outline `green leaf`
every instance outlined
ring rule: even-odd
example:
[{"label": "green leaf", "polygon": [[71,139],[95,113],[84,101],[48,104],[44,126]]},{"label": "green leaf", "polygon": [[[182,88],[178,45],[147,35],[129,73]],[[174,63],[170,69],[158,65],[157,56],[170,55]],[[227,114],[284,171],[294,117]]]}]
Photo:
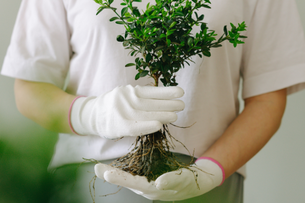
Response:
[{"label": "green leaf", "polygon": [[[134,22],[136,18],[132,17],[129,17],[127,20],[127,22]],[[125,15],[128,14],[127,12]]]},{"label": "green leaf", "polygon": [[[125,47],[129,46],[130,42],[129,41],[125,41],[124,39],[123,44],[124,48]],[[126,47],[126,49],[127,49],[127,48]]]},{"label": "green leaf", "polygon": [[187,44],[190,46],[193,46],[193,40],[194,42],[193,38],[189,37],[191,38],[188,38]]},{"label": "green leaf", "polygon": [[99,8],[96,14],[97,15],[105,9],[107,7],[102,6],[100,7]]},{"label": "green leaf", "polygon": [[241,24],[237,24],[239,25],[237,29],[239,31],[246,31],[246,27],[247,27],[245,23],[245,22],[244,20]]},{"label": "green leaf", "polygon": [[202,4],[202,7],[210,9],[212,8],[208,5],[204,4]]},{"label": "green leaf", "polygon": [[207,28],[207,24],[205,23],[201,23],[201,30],[203,31]]},{"label": "green leaf", "polygon": [[141,15],[138,9],[136,8],[135,7],[132,11],[133,14],[138,17]]},{"label": "green leaf", "polygon": [[136,64],[140,65],[140,58],[138,56],[135,60]]},{"label": "green leaf", "polygon": [[174,33],[174,30],[168,30],[166,34],[166,36],[169,36]]},{"label": "green leaf", "polygon": [[159,38],[161,38],[159,39],[163,38],[167,36],[165,34],[161,34]]},{"label": "green leaf", "polygon": [[147,54],[145,59],[148,64],[151,60],[152,58],[152,57],[150,53]]},{"label": "green leaf", "polygon": [[200,21],[204,19],[204,15],[202,14],[198,19],[198,21]]},{"label": "green leaf", "polygon": [[206,50],[202,51],[202,54],[205,56],[210,57],[211,55],[210,51]]},{"label": "green leaf", "polygon": [[128,7],[124,7],[121,11],[121,15],[122,17],[127,13],[128,9]]},{"label": "green leaf", "polygon": [[162,78],[160,79],[164,86],[168,86],[167,83],[166,79],[164,78]]},{"label": "green leaf", "polygon": [[236,26],[232,23],[230,23],[231,27],[232,27],[232,31],[236,29]]},{"label": "green leaf", "polygon": [[132,56],[138,51],[135,50],[133,51],[132,51],[130,55]]},{"label": "green leaf", "polygon": [[220,44],[212,44],[214,45],[210,46],[214,48],[221,47],[223,46]]},{"label": "green leaf", "polygon": [[147,5],[146,6],[147,11],[148,10],[150,6],[150,2],[149,1]]},{"label": "green leaf", "polygon": [[112,19],[111,17],[109,21],[111,22],[116,20],[120,18],[118,17],[112,17]]},{"label": "green leaf", "polygon": [[124,66],[127,67],[135,66],[137,65],[133,63],[129,63]]},{"label": "green leaf", "polygon": [[138,80],[140,78],[140,74],[142,73],[137,73],[135,77],[135,80]]},{"label": "green leaf", "polygon": [[114,0],[108,0],[109,5],[113,3]]},{"label": "green leaf", "polygon": [[99,1],[101,0],[94,0],[97,4],[101,4],[102,2]]},{"label": "green leaf", "polygon": [[164,48],[166,46],[159,46],[154,50],[157,51],[158,51]]},{"label": "green leaf", "polygon": [[123,42],[125,40],[123,36],[119,35],[117,37],[117,41],[119,42]]},{"label": "green leaf", "polygon": [[223,30],[226,36],[228,35],[227,26],[225,25]]},{"label": "green leaf", "polygon": [[179,84],[175,82],[171,82],[170,85],[171,86],[177,86]]},{"label": "green leaf", "polygon": [[157,68],[153,68],[151,71],[151,74],[153,74],[159,71],[158,70]]},{"label": "green leaf", "polygon": [[142,0],[133,0],[133,2],[142,2]]},{"label": "green leaf", "polygon": [[140,77],[144,77],[148,75],[149,71],[148,70],[144,70],[140,73]]},{"label": "green leaf", "polygon": [[119,24],[126,24],[122,21],[117,21],[114,23]]},{"label": "green leaf", "polygon": [[179,16],[184,16],[184,13],[179,11],[174,13],[176,14],[174,15]]},{"label": "green leaf", "polygon": [[195,12],[196,19],[198,19],[198,14],[199,13]]},{"label": "green leaf", "polygon": [[169,28],[171,28],[177,24],[177,22],[173,21],[175,22],[172,22]]}]

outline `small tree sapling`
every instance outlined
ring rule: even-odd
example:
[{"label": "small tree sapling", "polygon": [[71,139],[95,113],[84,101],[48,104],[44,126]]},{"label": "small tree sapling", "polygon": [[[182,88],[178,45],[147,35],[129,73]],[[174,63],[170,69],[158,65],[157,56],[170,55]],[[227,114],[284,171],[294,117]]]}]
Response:
[{"label": "small tree sapling", "polygon": [[[198,12],[200,8],[205,8],[210,9],[210,0],[156,0],[154,5],[147,3],[146,10],[141,11],[133,4],[136,2],[141,2],[141,0],[122,0],[120,13],[112,4],[114,0],[93,0],[100,5],[97,14],[106,9],[112,10],[116,15],[109,20],[125,27],[125,34],[117,36],[117,41],[122,43],[125,48],[130,50],[129,54],[135,57],[134,63],[127,63],[126,67],[134,66],[138,72],[134,78],[137,80],[142,77],[148,76],[154,79],[154,86],[158,86],[160,81],[166,86],[174,86],[178,85],[175,74],[188,63],[189,66],[192,61],[191,57],[196,55],[210,57],[211,55],[210,48],[222,47],[221,43],[227,40],[235,47],[239,44],[243,44],[242,38],[247,38],[239,33],[246,30],[246,25],[244,21],[236,26],[231,23],[231,30],[228,30],[226,25],[223,29],[224,32],[217,40],[215,31],[209,29],[206,22],[204,22],[204,14]],[[133,174],[147,177],[148,181],[154,180],[164,173],[189,166],[180,162],[170,151],[174,147],[173,142],[174,137],[170,135],[167,125],[164,125],[162,130],[151,134],[137,137],[134,147],[128,154],[114,161],[111,165]],[[197,33],[192,32],[194,26],[199,26],[201,30]]]}]

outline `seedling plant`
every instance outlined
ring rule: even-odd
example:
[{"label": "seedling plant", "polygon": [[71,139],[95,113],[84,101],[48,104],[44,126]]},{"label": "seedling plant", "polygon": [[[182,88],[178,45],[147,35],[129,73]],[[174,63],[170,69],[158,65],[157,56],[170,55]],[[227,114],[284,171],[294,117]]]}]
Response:
[{"label": "seedling plant", "polygon": [[[140,10],[135,4],[140,3],[142,0],[122,0],[120,10],[112,6],[113,0],[93,0],[100,5],[97,15],[106,9],[111,9],[115,15],[108,20],[124,27],[126,32],[116,37],[117,41],[122,43],[125,48],[130,50],[129,55],[135,58],[133,63],[126,64],[126,67],[135,67],[137,73],[134,80],[147,76],[153,78],[155,87],[159,85],[160,80],[164,86],[177,86],[176,74],[180,69],[193,62],[192,57],[197,55],[200,57],[211,57],[211,48],[221,47],[224,41],[229,41],[235,47],[239,44],[243,44],[243,38],[247,38],[239,33],[246,30],[246,24],[243,22],[237,25],[230,23],[232,29],[228,30],[226,24],[223,28],[223,34],[216,40],[217,35],[214,31],[209,29],[207,24],[204,20],[204,14],[201,14],[202,8],[209,9],[211,4],[210,0],[155,0],[155,4],[147,3],[145,10]],[[162,130],[151,134],[137,137],[132,150],[126,155],[115,160],[111,165],[135,175],[145,176],[150,181],[154,180],[164,173],[182,168],[187,168],[189,164],[185,164],[178,160],[171,151],[174,147],[173,141],[177,141],[170,133],[167,125],[164,125]],[[193,33],[194,26],[200,26],[199,32]]]}]

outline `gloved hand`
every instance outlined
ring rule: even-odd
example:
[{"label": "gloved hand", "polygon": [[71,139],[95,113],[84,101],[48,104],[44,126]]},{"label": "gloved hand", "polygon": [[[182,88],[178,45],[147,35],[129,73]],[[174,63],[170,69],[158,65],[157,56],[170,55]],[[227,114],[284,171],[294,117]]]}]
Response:
[{"label": "gloved hand", "polygon": [[[110,183],[125,187],[131,190],[137,194],[151,200],[176,201],[187,199],[201,195],[222,184],[225,176],[222,166],[216,161],[210,158],[204,157],[198,159],[194,165],[190,167],[194,172],[187,169],[178,170],[166,173],[157,178],[155,181],[148,182],[146,178],[141,176],[135,176],[116,168],[103,164],[95,164],[95,174],[100,178],[105,180]],[[195,176],[197,176],[197,182],[196,184]]]},{"label": "gloved hand", "polygon": [[78,98],[72,103],[70,113],[70,125],[71,129],[78,134],[83,135],[98,135],[110,139],[114,139],[126,136],[139,136],[155,132],[161,129],[163,124],[171,123],[176,121],[177,117],[176,111],[180,111],[184,109],[184,103],[180,100],[172,100],[183,96],[184,92],[180,87],[165,87],[139,86],[133,87],[130,85],[124,86],[118,87],[107,93],[96,97],[82,97]]}]

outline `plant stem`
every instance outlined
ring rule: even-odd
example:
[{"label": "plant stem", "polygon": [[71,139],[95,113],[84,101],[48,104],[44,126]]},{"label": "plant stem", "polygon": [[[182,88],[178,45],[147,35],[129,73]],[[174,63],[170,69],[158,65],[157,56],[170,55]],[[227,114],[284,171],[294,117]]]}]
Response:
[{"label": "plant stem", "polygon": [[154,82],[155,82],[154,86],[158,87],[158,82],[160,81],[158,81],[160,76],[156,74],[153,74]]}]

